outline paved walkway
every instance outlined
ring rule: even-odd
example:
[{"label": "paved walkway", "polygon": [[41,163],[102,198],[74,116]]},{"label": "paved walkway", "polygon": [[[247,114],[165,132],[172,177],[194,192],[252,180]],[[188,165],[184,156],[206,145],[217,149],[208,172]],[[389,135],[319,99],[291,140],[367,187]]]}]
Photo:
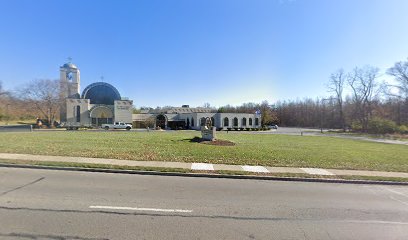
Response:
[{"label": "paved walkway", "polygon": [[154,167],[171,168],[188,169],[200,171],[206,171],[208,172],[220,170],[249,172],[258,173],[298,173],[314,175],[324,175],[328,176],[341,175],[369,176],[388,177],[408,178],[408,173],[400,172],[365,171],[355,170],[322,169],[320,168],[302,168],[280,167],[257,166],[243,165],[210,164],[206,163],[195,163],[175,162],[153,161],[143,161],[125,160],[96,158],[74,157],[55,156],[20,154],[0,153],[0,159],[33,161],[52,162],[79,163],[96,164],[103,164],[120,166],[141,167]]}]

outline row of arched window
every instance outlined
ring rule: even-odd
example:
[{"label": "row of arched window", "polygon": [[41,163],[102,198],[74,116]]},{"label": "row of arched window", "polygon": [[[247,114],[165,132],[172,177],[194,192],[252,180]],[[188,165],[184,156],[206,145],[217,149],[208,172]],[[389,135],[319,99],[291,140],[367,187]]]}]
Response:
[{"label": "row of arched window", "polygon": [[[253,120],[252,118],[248,118],[248,126],[247,123],[247,118],[243,117],[241,121],[243,123],[240,125],[244,127],[249,126],[253,126]],[[227,117],[226,116],[223,120],[223,126],[225,127],[229,127],[229,118]],[[237,117],[236,116],[233,120],[233,124],[232,127],[239,127],[239,121]],[[194,126],[194,118],[191,118],[191,121],[187,117],[187,126],[190,126],[190,121],[191,123],[191,126]],[[199,123],[201,127],[205,125],[206,118],[202,117],[204,118],[199,119],[200,121]],[[255,126],[258,126],[259,124],[259,118],[255,118]],[[212,126],[215,126],[215,120],[212,116],[211,118]]]},{"label": "row of arched window", "polygon": [[[236,116],[233,120],[233,127],[239,127],[239,122],[237,117]],[[229,118],[227,117],[225,117],[223,122],[224,127],[228,127],[229,125]],[[243,119],[242,117],[241,124],[242,122],[241,126],[246,127],[247,125],[247,120],[245,117]],[[253,126],[253,119],[251,118],[249,118],[249,126]],[[259,124],[259,119],[257,118],[255,118],[255,126],[258,126]]]}]

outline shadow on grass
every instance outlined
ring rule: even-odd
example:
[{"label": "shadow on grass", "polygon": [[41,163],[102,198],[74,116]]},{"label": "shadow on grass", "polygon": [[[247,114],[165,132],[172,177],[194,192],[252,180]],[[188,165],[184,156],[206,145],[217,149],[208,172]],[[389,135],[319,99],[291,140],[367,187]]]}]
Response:
[{"label": "shadow on grass", "polygon": [[227,140],[217,139],[213,141],[203,140],[202,138],[195,136],[197,137],[192,138],[188,138],[177,140],[171,140],[174,142],[182,142],[199,143],[208,145],[225,146],[234,146],[235,144],[236,143]]}]

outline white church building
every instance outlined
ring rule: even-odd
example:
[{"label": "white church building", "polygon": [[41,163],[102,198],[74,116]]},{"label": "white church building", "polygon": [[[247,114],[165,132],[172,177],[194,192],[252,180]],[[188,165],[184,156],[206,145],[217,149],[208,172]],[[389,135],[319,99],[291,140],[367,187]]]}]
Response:
[{"label": "white church building", "polygon": [[105,82],[96,82],[89,85],[80,93],[80,71],[73,63],[67,63],[60,67],[60,99],[61,103],[60,112],[60,120],[62,125],[66,127],[97,127],[105,123],[112,123],[118,121],[128,123],[132,123],[132,111],[133,101],[122,98],[117,89],[111,85]]},{"label": "white church building", "polygon": [[235,113],[220,113],[210,108],[191,108],[187,105],[183,105],[182,107],[178,107],[165,109],[153,109],[145,111],[140,114],[133,114],[132,117],[134,127],[138,128],[151,127],[159,127],[163,129],[187,129],[200,130],[205,124],[206,118],[210,118],[212,125],[218,130],[252,130],[261,128],[261,114]]},{"label": "white church building", "polygon": [[190,108],[187,104],[180,107],[165,109],[153,109],[137,114],[132,114],[133,108],[133,101],[123,98],[115,87],[108,83],[104,82],[96,82],[89,85],[80,93],[80,71],[77,66],[69,62],[60,67],[60,119],[62,126],[69,128],[88,127],[98,127],[106,123],[121,122],[133,124],[133,128],[159,127],[162,129],[192,129],[199,130],[205,123],[205,118],[210,118],[213,126],[220,130],[246,130],[257,129],[261,127],[260,114],[236,113],[220,113],[208,108]]}]

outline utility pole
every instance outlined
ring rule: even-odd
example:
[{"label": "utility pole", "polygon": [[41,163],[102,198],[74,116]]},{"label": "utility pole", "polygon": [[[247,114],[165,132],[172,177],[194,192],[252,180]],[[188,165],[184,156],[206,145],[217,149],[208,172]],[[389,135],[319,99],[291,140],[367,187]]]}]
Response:
[{"label": "utility pole", "polygon": [[10,104],[8,103],[6,106],[6,125],[10,124],[9,123],[9,108]]}]

